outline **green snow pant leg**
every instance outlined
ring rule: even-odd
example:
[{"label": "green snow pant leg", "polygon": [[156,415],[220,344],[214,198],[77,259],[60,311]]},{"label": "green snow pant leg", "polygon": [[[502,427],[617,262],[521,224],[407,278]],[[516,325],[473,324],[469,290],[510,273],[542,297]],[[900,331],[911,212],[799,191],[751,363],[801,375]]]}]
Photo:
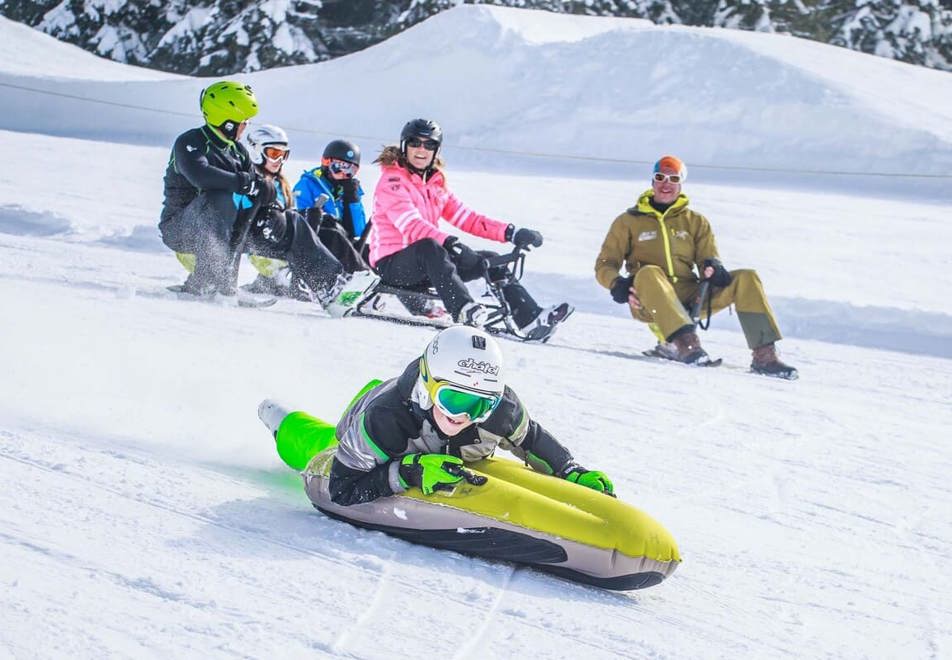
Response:
[{"label": "green snow pant leg", "polygon": [[733,304],[735,308],[749,347],[753,349],[777,341],[782,338],[777,322],[768,302],[760,279],[755,270],[749,269],[731,270],[732,281],[730,285],[722,289],[715,290],[711,300],[712,310],[715,313]]},{"label": "green snow pant leg", "polygon": [[639,269],[635,275],[634,286],[643,308],[640,321],[650,316],[652,322],[658,327],[665,338],[669,337],[685,325],[694,325],[688,312],[680,301],[677,292],[661,268],[657,266],[649,265]]},{"label": "green snow pant leg", "polygon": [[[278,454],[287,465],[299,471],[304,470],[315,455],[337,444],[336,426],[307,413],[298,411],[290,413],[280,424],[275,437]],[[382,380],[374,379],[366,384],[349,403],[344,414],[370,390],[382,383]]]},{"label": "green snow pant leg", "polygon": [[337,444],[336,433],[336,426],[303,412],[291,412],[281,423],[275,437],[278,454],[287,465],[299,471],[304,470],[312,458],[322,451]]}]

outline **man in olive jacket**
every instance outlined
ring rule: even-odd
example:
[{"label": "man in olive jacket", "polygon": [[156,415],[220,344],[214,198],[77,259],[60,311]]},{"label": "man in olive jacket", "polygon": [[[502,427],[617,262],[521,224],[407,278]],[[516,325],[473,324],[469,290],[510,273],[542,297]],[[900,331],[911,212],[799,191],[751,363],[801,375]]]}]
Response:
[{"label": "man in olive jacket", "polygon": [[[673,156],[664,156],[654,166],[651,189],[642,194],[636,205],[618,216],[611,225],[595,264],[596,280],[608,289],[616,302],[629,304],[634,319],[650,324],[661,342],[671,342],[667,357],[700,366],[711,362],[701,345],[689,309],[695,304],[702,279],[710,281],[710,307],[713,314],[734,304],[749,346],[753,350],[752,370],[761,374],[790,379],[797,378],[797,370],[778,360],[775,344],[782,336],[756,271],[748,269],[727,271],[720,261],[713,232],[706,218],[688,207],[689,199],[680,191],[687,172],[683,161]],[[621,276],[623,265],[630,275]]]}]

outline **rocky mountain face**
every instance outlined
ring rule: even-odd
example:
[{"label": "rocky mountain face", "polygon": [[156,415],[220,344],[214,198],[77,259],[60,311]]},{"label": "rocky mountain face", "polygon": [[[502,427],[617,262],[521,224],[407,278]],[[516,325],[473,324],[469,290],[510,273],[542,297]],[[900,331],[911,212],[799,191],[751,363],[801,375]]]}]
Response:
[{"label": "rocky mountain face", "polygon": [[[0,0],[0,14],[117,61],[178,73],[212,76],[327,60],[373,45],[439,12],[461,4],[461,0]],[[646,18],[660,24],[712,26],[790,34],[932,68],[952,71],[952,0],[466,0],[466,4],[490,4],[576,14]]]}]

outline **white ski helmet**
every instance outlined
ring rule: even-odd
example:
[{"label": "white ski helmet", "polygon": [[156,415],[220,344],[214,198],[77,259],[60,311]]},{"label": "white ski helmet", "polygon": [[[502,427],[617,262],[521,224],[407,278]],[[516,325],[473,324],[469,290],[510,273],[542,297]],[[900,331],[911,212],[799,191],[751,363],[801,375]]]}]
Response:
[{"label": "white ski helmet", "polygon": [[[467,412],[474,421],[487,417],[499,402],[505,389],[505,374],[501,349],[496,340],[483,330],[465,325],[456,325],[441,331],[430,342],[420,359],[419,396],[418,403],[426,410],[435,404],[452,417]],[[481,404],[473,400],[467,403],[467,393],[486,400]],[[466,408],[473,405],[472,410]]]},{"label": "white ski helmet", "polygon": [[286,132],[281,128],[277,126],[268,124],[256,126],[248,131],[245,138],[249,148],[252,159],[255,164],[263,164],[265,158],[264,149],[269,146],[274,146],[289,150],[289,142]]}]

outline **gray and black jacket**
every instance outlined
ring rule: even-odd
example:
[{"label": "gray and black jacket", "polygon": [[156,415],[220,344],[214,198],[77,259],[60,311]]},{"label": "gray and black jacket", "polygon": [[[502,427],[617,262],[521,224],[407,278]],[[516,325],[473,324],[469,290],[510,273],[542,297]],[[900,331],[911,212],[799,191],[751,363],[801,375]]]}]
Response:
[{"label": "gray and black jacket", "polygon": [[174,143],[164,179],[164,203],[160,220],[165,221],[176,216],[203,191],[221,190],[228,193],[236,193],[246,188],[254,178],[253,167],[249,154],[243,145],[237,142],[228,143],[206,126],[188,130],[179,136]]},{"label": "gray and black jacket", "polygon": [[346,506],[404,492],[398,473],[401,456],[414,453],[446,453],[470,462],[493,455],[497,446],[512,452],[538,472],[560,475],[575,464],[569,451],[538,423],[530,419],[527,411],[511,388],[506,386],[502,400],[487,421],[472,425],[453,437],[446,437],[432,420],[431,412],[420,405],[430,405],[426,393],[419,381],[419,362],[415,359],[398,378],[389,380],[372,389],[351,407],[338,424],[336,433],[339,443],[331,470],[329,487],[332,501]]}]

